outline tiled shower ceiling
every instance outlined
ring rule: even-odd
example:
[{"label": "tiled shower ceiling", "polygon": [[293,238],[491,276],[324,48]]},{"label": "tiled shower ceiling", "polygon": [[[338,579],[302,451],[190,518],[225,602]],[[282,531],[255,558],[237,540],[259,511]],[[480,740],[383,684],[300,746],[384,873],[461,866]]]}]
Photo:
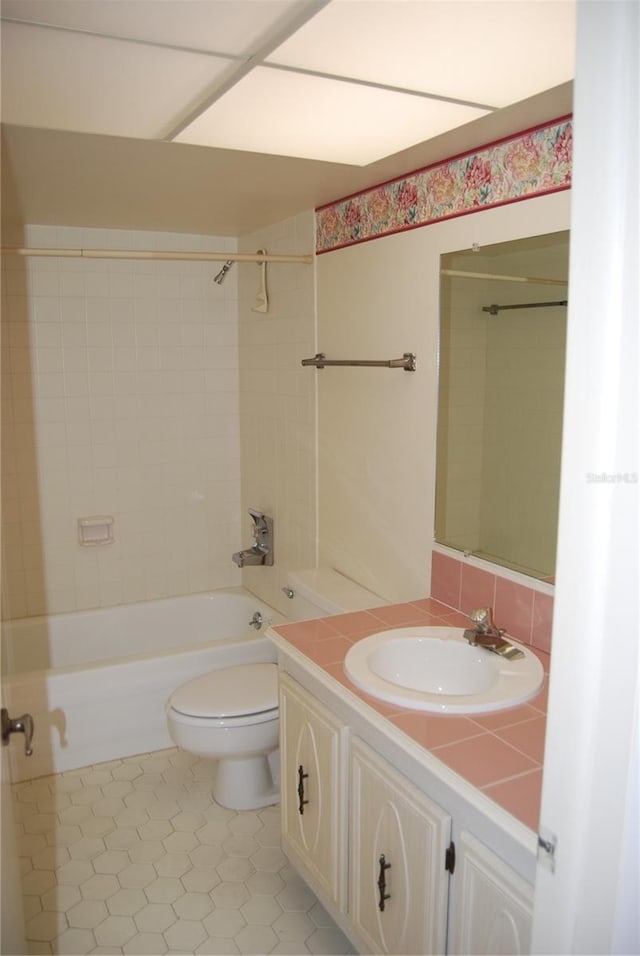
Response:
[{"label": "tiled shower ceiling", "polygon": [[2,0],[2,120],[16,125],[186,143],[358,165],[365,165],[573,79],[575,0],[115,0]]}]

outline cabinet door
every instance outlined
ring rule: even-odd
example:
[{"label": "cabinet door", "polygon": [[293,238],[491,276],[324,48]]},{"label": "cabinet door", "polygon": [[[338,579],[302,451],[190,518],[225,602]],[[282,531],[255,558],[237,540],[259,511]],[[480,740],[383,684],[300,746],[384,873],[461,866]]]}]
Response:
[{"label": "cabinet door", "polygon": [[361,741],[353,739],[351,755],[351,794],[349,870],[349,904],[351,920],[369,952],[399,954],[443,953],[446,941],[446,924],[449,875],[445,868],[445,855],[450,842],[451,818],[389,764]]},{"label": "cabinet door", "polygon": [[340,742],[345,729],[326,709],[286,675],[282,675],[280,688],[281,782],[281,809],[283,844],[291,857],[306,868],[316,886],[343,910],[344,906],[344,836],[345,798],[341,763],[343,749]]},{"label": "cabinet door", "polygon": [[454,879],[458,882],[455,901],[451,916],[451,953],[462,954],[490,954],[510,956],[529,953],[533,900],[533,888],[481,842],[466,831],[462,831],[460,840],[456,842],[456,866]]}]

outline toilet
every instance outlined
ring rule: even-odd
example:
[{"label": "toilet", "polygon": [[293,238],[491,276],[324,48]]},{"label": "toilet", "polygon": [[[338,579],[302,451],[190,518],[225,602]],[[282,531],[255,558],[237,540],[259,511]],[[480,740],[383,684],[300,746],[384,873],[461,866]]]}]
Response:
[{"label": "toilet", "polygon": [[[202,757],[216,760],[212,791],[215,801],[221,806],[236,810],[253,810],[279,802],[278,759],[279,712],[278,703],[278,669],[275,663],[248,663],[225,668],[202,675],[183,684],[173,692],[166,704],[167,727],[171,738],[179,748]],[[290,601],[287,611],[287,622],[299,621],[362,609],[386,603],[383,599],[331,569],[321,568],[290,572],[284,589]]]},{"label": "toilet", "polygon": [[213,785],[213,797],[219,805],[238,810],[257,809],[277,802],[278,798],[268,757],[278,748],[278,669],[275,663],[239,664],[202,675],[178,687],[169,698],[166,710],[169,735],[179,748],[202,757],[217,759]]}]

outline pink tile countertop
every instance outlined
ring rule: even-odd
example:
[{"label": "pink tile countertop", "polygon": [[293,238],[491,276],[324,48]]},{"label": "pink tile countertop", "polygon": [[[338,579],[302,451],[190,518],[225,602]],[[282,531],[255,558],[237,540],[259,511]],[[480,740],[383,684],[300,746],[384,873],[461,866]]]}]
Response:
[{"label": "pink tile countertop", "polygon": [[359,640],[381,630],[405,626],[467,626],[468,620],[463,614],[431,598],[338,615],[331,617],[276,626],[274,630],[301,653],[460,776],[475,786],[531,829],[537,832],[539,820],[550,656],[532,647],[528,648],[539,657],[546,672],[541,693],[526,704],[511,709],[469,716],[440,715],[418,712],[382,702],[357,689],[345,675],[343,665],[344,657],[351,646]]}]

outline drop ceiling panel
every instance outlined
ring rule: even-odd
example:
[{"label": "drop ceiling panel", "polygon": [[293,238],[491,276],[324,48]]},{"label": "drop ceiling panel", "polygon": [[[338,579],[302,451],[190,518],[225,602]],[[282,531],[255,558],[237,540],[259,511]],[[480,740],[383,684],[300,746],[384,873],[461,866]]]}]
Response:
[{"label": "drop ceiling panel", "polygon": [[[129,228],[164,228],[175,222],[179,231],[243,232],[345,194],[570,111],[572,67],[574,0],[97,0],[95,0],[2,0],[2,119],[14,133],[3,157],[3,199],[12,188],[15,198],[10,219],[96,225],[104,222]],[[477,104],[517,103],[487,115],[480,109],[427,101],[425,92]],[[174,143],[148,142],[170,137],[200,109],[204,112]],[[6,18],[46,20],[52,27],[11,24]],[[563,91],[563,107],[556,108],[552,88]],[[261,67],[260,54],[268,49],[271,63]],[[366,83],[400,87],[396,90],[367,88]],[[325,82],[308,71],[335,75]],[[549,91],[523,101],[534,88]],[[61,146],[57,164],[53,160],[54,142]],[[534,64],[534,83],[523,71]],[[415,88],[423,95],[411,97],[404,88]],[[364,84],[340,82],[340,74]],[[11,204],[3,202],[4,219]]]},{"label": "drop ceiling panel", "polygon": [[221,58],[144,45],[5,22],[2,31],[2,114],[5,122],[29,126],[137,137],[160,137],[183,113],[185,107],[200,99],[215,80],[224,74],[232,62]]},{"label": "drop ceiling panel", "polygon": [[484,115],[482,110],[364,86],[305,75],[275,71],[262,67],[254,70],[175,138],[180,142],[358,165],[365,165]]},{"label": "drop ceiling panel", "polygon": [[261,0],[257,2],[239,2],[235,0],[163,0],[156,2],[150,0],[93,0],[89,2],[74,0],[2,0],[2,16],[46,23],[62,27],[121,36],[140,40],[240,56],[257,44],[264,33],[269,32],[273,24],[297,6],[296,0]]},{"label": "drop ceiling panel", "polygon": [[572,79],[574,71],[575,0],[405,0],[335,0],[271,54],[269,62],[361,79],[499,107],[514,103]]},{"label": "drop ceiling panel", "polygon": [[240,236],[251,233],[304,211],[471,149],[571,112],[572,87],[571,83],[512,107],[495,112],[366,168],[160,142],[2,125],[2,217],[8,245],[22,245],[21,223],[31,223]]}]

